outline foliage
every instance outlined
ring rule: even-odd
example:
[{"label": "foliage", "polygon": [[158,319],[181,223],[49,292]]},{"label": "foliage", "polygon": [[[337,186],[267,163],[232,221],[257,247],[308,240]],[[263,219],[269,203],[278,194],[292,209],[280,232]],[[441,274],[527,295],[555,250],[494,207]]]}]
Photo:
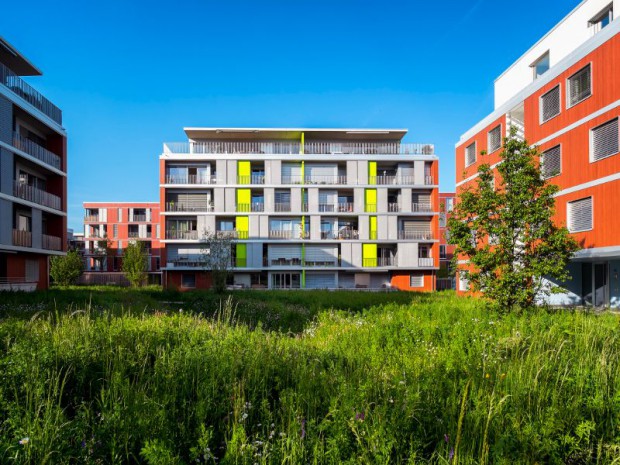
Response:
[{"label": "foliage", "polygon": [[65,256],[53,256],[50,260],[50,275],[56,285],[65,286],[75,284],[79,278],[83,270],[84,265],[81,257],[77,251],[68,251]]},{"label": "foliage", "polygon": [[549,294],[550,289],[543,278],[548,277],[561,282],[570,278],[566,266],[578,246],[565,227],[558,226],[552,221],[555,205],[554,195],[559,189],[542,178],[539,162],[539,152],[525,141],[517,138],[513,129],[510,136],[504,139],[504,144],[496,170],[499,176],[495,180],[492,168],[487,162],[479,166],[476,185],[461,192],[448,224],[452,243],[456,245],[454,265],[464,256],[469,262],[470,269],[459,268],[459,272],[469,283],[473,291],[479,291],[505,309],[524,308],[534,305],[536,299]]},{"label": "foliage", "polygon": [[[423,298],[414,295],[409,305],[384,304],[356,314],[326,310],[299,335],[252,329],[233,317],[236,298],[224,306],[216,319],[183,312],[114,315],[86,309],[82,312],[59,311],[33,318],[8,318],[0,321],[0,419],[0,463],[165,463],[347,463],[450,463],[450,456],[465,464],[560,463],[612,463],[620,451],[620,402],[620,340],[618,315],[576,312],[505,314],[484,310],[478,301],[445,293]],[[284,299],[292,293],[278,293],[265,301]],[[342,300],[359,294],[342,293]]]},{"label": "foliage", "polygon": [[234,257],[232,252],[235,242],[231,235],[224,231],[210,231],[208,230],[203,233],[201,252],[201,259],[203,266],[211,276],[213,289],[216,293],[220,294],[227,290],[227,282],[233,268],[232,258]]},{"label": "foliage", "polygon": [[148,258],[145,252],[143,244],[141,241],[133,241],[128,244],[123,254],[122,267],[122,271],[133,287],[137,287],[143,285],[146,280],[147,274],[148,264],[147,262]]}]

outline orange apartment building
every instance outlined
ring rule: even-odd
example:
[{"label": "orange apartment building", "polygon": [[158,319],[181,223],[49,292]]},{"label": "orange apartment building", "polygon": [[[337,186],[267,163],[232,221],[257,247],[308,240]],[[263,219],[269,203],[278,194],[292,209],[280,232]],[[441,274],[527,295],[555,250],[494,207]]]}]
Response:
[{"label": "orange apartment building", "polygon": [[84,257],[85,263],[83,279],[83,283],[124,283],[122,276],[122,267],[123,251],[131,241],[142,241],[148,257],[149,283],[161,283],[160,262],[161,258],[160,249],[160,211],[158,202],[84,202],[83,206],[85,210],[84,223]]},{"label": "orange apartment building", "polygon": [[[475,180],[481,151],[489,153],[485,160],[493,166],[498,163],[502,137],[506,135],[512,126],[517,128],[519,135],[540,150],[543,175],[561,188],[556,197],[556,222],[566,226],[582,247],[570,264],[571,281],[561,284],[564,293],[551,296],[550,304],[569,305],[620,306],[620,167],[619,138],[620,92],[620,21],[615,21],[614,12],[620,11],[620,0],[585,0],[524,54],[495,81],[495,110],[463,135],[456,145],[457,192]],[[459,290],[466,290],[467,283],[460,281]]]},{"label": "orange apartment building", "polygon": [[67,144],[66,132],[62,125],[62,111],[44,96],[23,80],[22,76],[41,76],[41,72],[10,44],[0,37],[0,290],[23,290],[46,289],[49,284],[49,257],[66,254],[67,228]]}]

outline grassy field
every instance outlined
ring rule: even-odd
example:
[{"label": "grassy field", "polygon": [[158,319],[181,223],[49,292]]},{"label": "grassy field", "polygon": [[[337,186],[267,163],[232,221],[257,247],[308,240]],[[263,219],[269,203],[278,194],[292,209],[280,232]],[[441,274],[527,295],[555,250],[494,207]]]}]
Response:
[{"label": "grassy field", "polygon": [[487,311],[477,300],[459,299],[448,293],[431,295],[306,292],[234,293],[227,304],[210,294],[169,294],[153,289],[141,291],[77,289],[30,295],[1,295],[0,316],[0,463],[142,463],[157,464],[222,463],[228,464],[307,463],[389,464],[394,463],[557,464],[620,463],[620,321],[616,315],[544,311],[504,316]]}]

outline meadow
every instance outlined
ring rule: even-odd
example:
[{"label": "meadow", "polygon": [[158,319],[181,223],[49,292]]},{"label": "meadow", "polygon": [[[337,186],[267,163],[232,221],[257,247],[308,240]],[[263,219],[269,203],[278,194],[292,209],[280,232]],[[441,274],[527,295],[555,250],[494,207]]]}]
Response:
[{"label": "meadow", "polygon": [[0,295],[0,463],[281,464],[418,464],[620,463],[620,322],[617,315],[569,311],[534,310],[517,314],[496,314],[474,299],[459,298],[450,293],[423,295],[401,293],[285,292],[234,293],[225,301],[210,293],[175,294],[152,289],[140,291],[78,288],[31,294]]}]

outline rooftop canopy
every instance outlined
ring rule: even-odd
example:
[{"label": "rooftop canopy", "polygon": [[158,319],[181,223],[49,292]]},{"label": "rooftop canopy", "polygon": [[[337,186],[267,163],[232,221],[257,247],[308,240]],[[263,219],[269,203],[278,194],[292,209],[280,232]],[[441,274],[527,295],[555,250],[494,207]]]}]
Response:
[{"label": "rooftop canopy", "polygon": [[0,63],[5,65],[16,74],[20,76],[35,76],[42,75],[42,72],[29,61],[9,43],[4,38],[0,36]]},{"label": "rooftop canopy", "polygon": [[330,128],[183,128],[189,139],[194,140],[206,140],[210,139],[223,140],[294,140],[299,141],[303,132],[305,140],[371,140],[400,141],[408,131],[404,129],[350,129],[342,128],[338,129]]}]

